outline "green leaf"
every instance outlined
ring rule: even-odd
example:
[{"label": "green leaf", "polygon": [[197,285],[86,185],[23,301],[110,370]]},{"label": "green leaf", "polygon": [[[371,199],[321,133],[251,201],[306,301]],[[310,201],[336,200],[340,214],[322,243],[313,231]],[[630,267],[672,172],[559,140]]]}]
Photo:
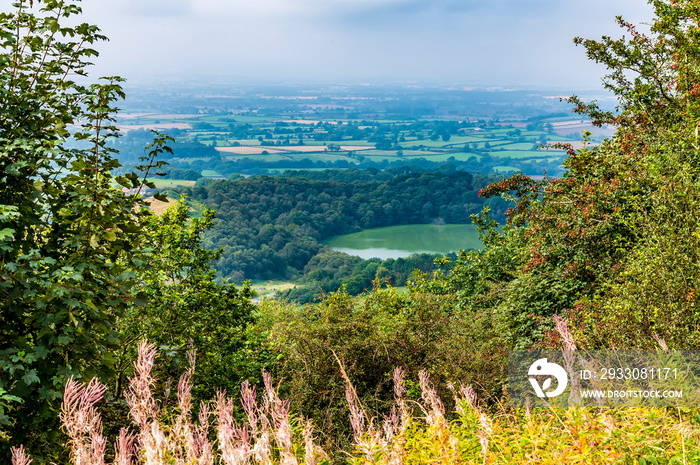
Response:
[{"label": "green leaf", "polygon": [[156,199],[165,202],[169,201],[168,200],[167,194],[159,193],[157,193],[152,196]]},{"label": "green leaf", "polygon": [[7,228],[3,228],[5,229],[0,230],[0,240],[11,240],[13,235],[15,234],[15,229]]},{"label": "green leaf", "polygon": [[34,383],[38,383],[40,380],[35,370],[33,369],[32,369],[21,378],[24,383],[29,386],[30,385]]}]

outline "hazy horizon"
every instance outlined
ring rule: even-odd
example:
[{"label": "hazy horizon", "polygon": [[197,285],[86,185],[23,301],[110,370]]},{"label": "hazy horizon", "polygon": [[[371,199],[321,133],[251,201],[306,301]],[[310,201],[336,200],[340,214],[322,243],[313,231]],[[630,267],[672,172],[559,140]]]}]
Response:
[{"label": "hazy horizon", "polygon": [[224,79],[253,83],[365,83],[410,82],[419,85],[456,85],[494,87],[572,89],[599,89],[604,69],[587,60],[584,48],[574,46],[571,39],[578,35],[589,38],[622,34],[613,17],[620,15],[635,23],[651,20],[651,8],[645,1],[633,0],[579,2],[571,0],[495,0],[488,2],[464,0],[260,0],[254,3],[241,0],[131,0],[118,1],[91,0],[81,4],[85,14],[81,19],[98,25],[111,41],[96,45],[100,54],[91,75],[121,75],[133,82],[154,78]]}]

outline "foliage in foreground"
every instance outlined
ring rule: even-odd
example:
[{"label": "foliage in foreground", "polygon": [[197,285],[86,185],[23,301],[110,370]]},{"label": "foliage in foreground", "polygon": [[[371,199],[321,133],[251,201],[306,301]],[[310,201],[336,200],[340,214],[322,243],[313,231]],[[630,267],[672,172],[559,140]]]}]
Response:
[{"label": "foliage in foreground", "polygon": [[257,351],[259,343],[248,327],[254,320],[254,307],[251,302],[252,290],[246,285],[237,287],[227,282],[217,282],[212,264],[221,252],[202,248],[202,234],[213,224],[214,212],[206,209],[201,212],[201,218],[192,218],[184,197],[161,214],[151,216],[144,226],[144,246],[150,252],[148,265],[138,270],[140,282],[138,287],[149,303],[145,306],[131,305],[118,321],[121,343],[120,350],[116,355],[118,371],[115,377],[114,394],[118,399],[134,359],[138,341],[146,338],[167,351],[158,369],[170,371],[176,378],[186,364],[186,352],[193,350],[202,355],[198,363],[198,375],[193,387],[194,399],[211,398],[217,388],[236,393],[242,380],[261,381],[260,373],[268,361],[264,351]]},{"label": "foliage in foreground", "polygon": [[[71,453],[71,463],[75,465],[104,465],[107,456],[117,465],[144,464],[233,465],[253,464],[320,465],[340,460],[353,464],[508,464],[531,463],[551,464],[614,463],[696,463],[700,458],[700,415],[671,410],[634,408],[613,410],[573,408],[565,411],[505,411],[491,416],[478,405],[476,394],[470,386],[461,386],[455,394],[456,420],[447,421],[443,404],[425,371],[419,373],[420,398],[418,416],[412,415],[407,407],[405,374],[401,368],[394,369],[393,404],[390,414],[382,418],[372,417],[359,401],[354,388],[345,374],[346,398],[353,430],[353,448],[333,458],[316,445],[312,422],[289,414],[289,403],[280,399],[269,375],[265,375],[262,399],[258,402],[255,386],[244,383],[241,391],[245,420],[235,422],[233,401],[220,391],[214,400],[200,404],[197,422],[192,417],[191,381],[193,366],[180,378],[177,390],[177,405],[169,410],[158,406],[152,391],[154,380],[152,373],[156,353],[154,345],[142,343],[126,397],[133,427],[122,429],[110,448],[104,435],[97,405],[107,388],[94,379],[86,384],[70,379],[65,388],[60,416]],[[13,449],[12,465],[29,465],[31,460],[21,446]]]},{"label": "foliage in foreground", "polygon": [[[110,387],[106,397],[111,401],[104,423],[113,428],[123,407],[118,403],[124,379],[134,358],[137,340],[149,335],[170,350],[170,363],[160,369],[177,376],[187,341],[209,357],[202,365],[204,373],[227,387],[239,385],[242,378],[256,379],[261,369],[248,370],[241,349],[252,309],[249,290],[215,282],[211,264],[217,253],[202,250],[200,234],[211,222],[211,212],[202,220],[189,220],[185,208],[178,205],[161,218],[154,218],[140,192],[155,185],[148,180],[149,173],[163,165],[154,158],[170,151],[168,136],[158,135],[145,149],[140,177],[133,173],[116,176],[119,164],[107,140],[120,137],[114,124],[115,102],[124,97],[119,78],[109,78],[98,84],[86,84],[88,62],[98,54],[92,46],[105,39],[96,26],[74,20],[82,12],[75,0],[27,0],[15,2],[11,13],[0,13],[0,257],[0,463],[9,460],[9,446],[21,442],[41,461],[63,461],[57,412],[67,378],[98,379]],[[195,387],[195,396],[212,394],[199,382]]]},{"label": "foliage in foreground", "polygon": [[[135,270],[145,264],[141,231],[148,212],[141,197],[115,188],[114,183],[133,190],[152,185],[133,174],[115,178],[110,172],[119,165],[105,141],[117,135],[114,125],[114,101],[124,97],[119,78],[109,78],[98,84],[87,85],[84,80],[89,61],[98,54],[92,47],[104,38],[95,26],[73,21],[81,9],[72,3],[52,0],[16,3],[13,13],[0,13],[0,227],[0,388],[3,407],[7,399],[16,411],[11,419],[0,413],[0,428],[11,429],[14,440],[28,441],[39,448],[56,441],[58,426],[54,410],[69,376],[111,376],[115,361],[108,355],[118,342],[115,320],[136,294]],[[153,158],[165,150],[166,137],[155,138],[144,171],[160,166]],[[81,146],[67,144],[71,138]],[[0,457],[7,450],[2,443]]]},{"label": "foliage in foreground", "polygon": [[[313,419],[323,433],[323,445],[328,450],[348,448],[352,430],[344,406],[346,384],[343,371],[339,369],[339,361],[350,378],[362,403],[379,414],[389,414],[393,396],[390,380],[392,371],[398,366],[406,367],[408,377],[416,379],[420,370],[426,370],[435,381],[441,396],[448,395],[447,383],[458,381],[474,385],[485,400],[492,404],[501,396],[505,375],[503,361],[506,356],[505,348],[496,336],[488,318],[455,310],[455,300],[427,294],[402,294],[391,288],[377,289],[362,299],[355,299],[343,291],[331,293],[318,305],[307,305],[302,309],[282,302],[265,302],[260,309],[260,317],[256,326],[268,335],[271,350],[279,354],[279,361],[272,370],[276,377],[285,381],[283,386],[292,402],[292,409]],[[414,401],[419,395],[418,386],[411,382],[409,398]]]}]

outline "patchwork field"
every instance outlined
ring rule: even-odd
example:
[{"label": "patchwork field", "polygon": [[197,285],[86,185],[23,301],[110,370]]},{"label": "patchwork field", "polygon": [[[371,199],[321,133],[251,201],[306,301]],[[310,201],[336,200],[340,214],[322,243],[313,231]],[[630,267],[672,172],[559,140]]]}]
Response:
[{"label": "patchwork field", "polygon": [[[181,153],[176,148],[171,169],[192,169],[207,177],[227,177],[232,173],[280,172],[289,169],[313,169],[373,166],[378,168],[394,163],[463,163],[462,169],[486,172],[523,171],[527,174],[561,173],[565,151],[539,148],[547,144],[558,142],[568,142],[579,148],[580,131],[593,129],[589,122],[570,117],[546,118],[530,123],[521,121],[476,122],[441,120],[350,119],[341,117],[332,119],[302,118],[242,111],[231,114],[162,114],[133,112],[118,120],[124,131],[143,129],[175,130],[175,139],[191,147],[201,147],[201,153]],[[595,135],[606,135],[606,130],[597,129]],[[214,157],[212,148],[222,156]]]},{"label": "patchwork field", "polygon": [[288,152],[302,153],[323,152],[328,150],[328,147],[321,145],[317,146],[309,145],[298,145],[296,146],[289,146],[279,147],[279,151],[280,150]]}]

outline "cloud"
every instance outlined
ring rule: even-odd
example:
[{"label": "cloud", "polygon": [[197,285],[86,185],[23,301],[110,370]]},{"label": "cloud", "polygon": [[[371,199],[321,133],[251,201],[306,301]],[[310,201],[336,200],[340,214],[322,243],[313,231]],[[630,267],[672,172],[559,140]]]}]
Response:
[{"label": "cloud", "polygon": [[365,1],[337,0],[345,7],[336,10],[337,16],[352,20],[368,21],[372,24],[383,21],[424,20],[434,18],[450,21],[453,15],[510,17],[524,14],[528,16],[539,14],[552,8],[552,0],[491,0],[487,2],[480,0],[389,0],[374,2]]},{"label": "cloud", "polygon": [[184,17],[192,12],[191,0],[169,0],[166,2],[159,0],[129,0],[124,7],[124,11],[130,16],[151,18],[156,17]]},{"label": "cloud", "polygon": [[252,78],[295,79],[372,80],[392,79],[460,81],[474,83],[538,82],[543,84],[562,85],[587,82],[597,86],[602,69],[586,61],[584,50],[573,47],[572,38],[576,35],[594,38],[606,33],[615,35],[614,15],[623,14],[634,22],[650,19],[649,6],[637,0],[488,0],[170,0],[91,0],[83,5],[92,22],[101,27],[112,41],[101,49],[100,61],[110,68],[108,73],[134,75],[179,73],[192,74],[237,74]]},{"label": "cloud", "polygon": [[309,11],[308,0],[197,0],[193,0],[193,10],[201,17],[226,19],[246,18],[250,20],[266,20],[290,16],[297,17]]}]

